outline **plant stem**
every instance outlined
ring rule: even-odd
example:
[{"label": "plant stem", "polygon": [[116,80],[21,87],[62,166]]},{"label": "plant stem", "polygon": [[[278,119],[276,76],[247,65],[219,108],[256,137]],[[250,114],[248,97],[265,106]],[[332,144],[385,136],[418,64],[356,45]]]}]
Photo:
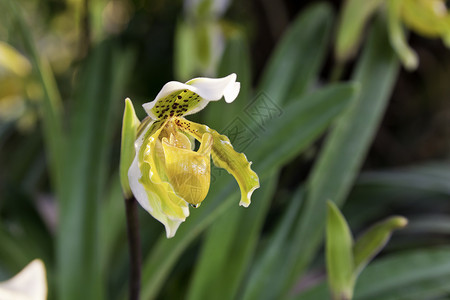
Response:
[{"label": "plant stem", "polygon": [[138,213],[137,206],[137,202],[133,195],[131,198],[125,199],[127,226],[128,243],[129,245],[130,269],[129,296],[129,300],[138,300],[139,298],[141,277],[141,249],[139,231]]},{"label": "plant stem", "polygon": [[82,6],[83,4],[81,15],[80,26],[79,49],[78,59],[81,60],[86,57],[91,47],[91,29],[89,0],[84,0]]}]

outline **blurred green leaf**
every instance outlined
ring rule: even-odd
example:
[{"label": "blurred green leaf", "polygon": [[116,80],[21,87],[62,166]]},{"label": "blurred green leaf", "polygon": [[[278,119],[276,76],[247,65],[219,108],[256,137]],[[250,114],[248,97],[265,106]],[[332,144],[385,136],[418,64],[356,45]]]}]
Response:
[{"label": "blurred green leaf", "polygon": [[427,249],[396,253],[380,259],[368,266],[362,273],[355,287],[355,300],[362,300],[387,299],[385,300],[404,299],[413,300],[434,299],[440,296],[446,296],[450,291],[450,248],[446,246],[442,246],[431,249]]},{"label": "blurred green leaf", "polygon": [[102,252],[100,256],[102,261],[102,268],[108,272],[116,267],[117,262],[115,259],[119,252],[129,246],[125,243],[126,229],[125,207],[122,190],[121,190],[119,182],[119,174],[115,173],[112,177],[112,179],[108,186],[109,188],[102,207],[102,212],[100,215],[101,228],[100,226],[101,233],[100,238],[102,239],[100,251]]},{"label": "blurred green leaf", "polygon": [[421,216],[413,217],[409,218],[408,226],[405,229],[404,233],[417,234],[450,234],[450,216],[442,214],[432,214],[430,215]]},{"label": "blurred green leaf", "polygon": [[17,273],[20,269],[20,266],[22,266],[30,261],[35,258],[35,254],[30,246],[25,239],[20,239],[16,236],[11,236],[11,234],[4,228],[3,224],[0,224],[0,244],[2,245],[0,248],[0,255],[1,267],[7,269],[13,274]]},{"label": "blurred green leaf", "polygon": [[[262,180],[268,176],[311,144],[344,109],[357,90],[350,84],[339,84],[331,86],[311,95],[307,95],[293,102],[286,108],[283,117],[271,121],[271,126],[245,151],[247,156],[251,159],[255,158],[254,168]],[[202,231],[231,205],[233,200],[237,201],[236,194],[237,190],[234,183],[230,184],[230,178],[217,180],[220,186],[212,187],[208,197],[201,209],[193,211],[188,219],[180,228],[176,236],[171,239],[161,238],[145,261],[143,268],[143,280],[142,297],[146,299],[155,297],[173,265],[182,252]]]},{"label": "blurred green leaf", "polygon": [[353,251],[354,255],[355,272],[355,276],[357,276],[373,258],[386,244],[389,240],[392,234],[392,231],[406,226],[408,222],[406,218],[397,216],[393,216],[372,226],[360,237],[356,240]]},{"label": "blurred green leaf", "polygon": [[327,205],[326,238],[326,260],[328,280],[333,299],[347,300],[352,299],[354,283],[355,282],[354,269],[355,263],[353,257],[353,238],[347,223],[344,217],[334,203],[328,200]]},{"label": "blurred green leaf", "polygon": [[329,135],[308,180],[306,201],[294,230],[295,234],[292,238],[290,251],[286,256],[277,276],[273,281],[271,286],[263,294],[265,299],[272,299],[281,293],[287,294],[294,282],[306,268],[315,254],[322,240],[322,234],[325,223],[325,203],[327,199],[334,199],[339,206],[344,201],[360,168],[382,116],[395,81],[398,69],[398,63],[392,49],[384,46],[389,42],[382,22],[377,22],[373,29],[363,54],[357,66],[353,79],[360,84],[361,92],[353,100],[348,108],[339,118],[333,130]]},{"label": "blurred green leaf", "polygon": [[111,146],[111,140],[113,132],[119,129],[113,124],[118,124],[117,119],[125,82],[129,75],[131,59],[130,52],[122,51],[118,48],[105,43],[97,47],[85,63],[85,67],[79,75],[80,82],[76,91],[69,142],[64,182],[64,193],[61,199],[60,214],[60,225],[57,244],[58,257],[59,284],[58,299],[102,299],[104,295],[104,278],[102,270],[100,255],[102,246],[98,237],[100,230],[100,214],[104,212],[101,207],[105,192],[105,184],[109,168],[108,163]]},{"label": "blurred green leaf", "polygon": [[192,78],[193,74],[195,74],[197,65],[197,60],[195,31],[190,25],[180,19],[177,23],[175,32],[174,59],[174,69],[175,77],[179,80],[183,82],[188,80]]},{"label": "blurred green leaf", "polygon": [[263,181],[260,189],[255,192],[254,197],[258,201],[253,201],[247,210],[237,206],[232,206],[217,219],[207,233],[206,238],[203,244],[201,255],[199,260],[196,264],[196,268],[190,288],[187,299],[208,299],[214,290],[214,299],[235,299],[239,285],[248,267],[256,246],[263,222],[268,210],[270,202],[275,191],[277,181],[273,180],[277,176],[270,176],[270,180]]},{"label": "blurred green leaf", "polygon": [[230,104],[223,101],[212,102],[208,104],[208,108],[201,112],[205,114],[204,123],[211,127],[220,131],[226,128],[226,126],[230,124],[230,120],[242,115],[245,108],[251,99],[251,71],[249,51],[247,41],[243,35],[237,35],[237,34],[227,41],[227,45],[218,69],[218,77],[226,76],[232,73],[237,73],[237,79],[240,83],[240,91],[238,97]]},{"label": "blurred green leaf", "polygon": [[64,164],[63,156],[65,149],[65,142],[63,133],[61,96],[60,96],[53,73],[45,58],[41,57],[35,46],[32,36],[20,9],[17,2],[12,0],[7,0],[9,6],[9,10],[19,33],[24,43],[25,48],[32,62],[33,70],[37,75],[43,90],[44,98],[42,104],[42,109],[43,115],[42,119],[43,125],[43,130],[47,146],[48,153],[47,157],[50,165],[51,176],[54,187],[58,195],[60,195],[62,186],[62,176]]},{"label": "blurred green leaf", "polygon": [[140,122],[135,113],[133,105],[130,99],[128,97],[125,101],[125,105],[122,126],[121,146],[120,165],[120,179],[123,193],[125,198],[129,199],[132,195],[128,180],[128,170],[130,167],[135,156],[135,152],[134,143],[136,139],[137,131]]},{"label": "blurred green leaf", "polygon": [[363,31],[367,22],[379,7],[383,4],[383,0],[370,0],[366,1],[354,0],[346,0],[341,10],[341,11],[335,44],[335,56],[338,61],[344,62],[350,58],[356,51],[359,46]]},{"label": "blurred green leaf", "polygon": [[284,35],[271,57],[265,69],[257,90],[266,92],[272,100],[277,103],[282,103],[288,100],[292,100],[298,96],[303,94],[309,89],[316,79],[316,76],[323,62],[325,53],[328,43],[333,20],[333,15],[331,7],[328,3],[319,3],[313,5],[302,11]]},{"label": "blurred green leaf", "polygon": [[[261,143],[255,142],[249,146],[248,151],[249,155],[254,161],[258,162],[255,166],[255,170],[271,171],[286,163],[299,154],[300,149],[304,149],[312,143],[314,139],[320,136],[337,116],[347,109],[352,97],[358,94],[359,90],[357,85],[350,83],[328,85],[328,86],[311,94],[300,97],[283,108],[283,114],[279,119],[290,120],[290,123],[281,122],[277,119],[269,123],[265,131],[259,137],[261,141],[268,141]],[[302,144],[298,142],[307,137]],[[255,153],[255,155],[250,155],[250,153]]]},{"label": "blurred green leaf", "polygon": [[450,180],[450,164],[446,162],[440,163],[429,163],[405,168],[380,171],[372,171],[363,173],[360,177],[357,182],[359,186],[370,186],[387,188],[406,189],[415,193],[423,192],[441,194],[445,196],[450,195],[450,188],[448,184]]},{"label": "blurred green leaf", "polygon": [[285,212],[273,234],[267,241],[267,246],[254,263],[248,279],[246,283],[244,292],[243,299],[256,299],[257,294],[260,292],[260,287],[270,285],[271,279],[271,275],[276,270],[276,266],[282,261],[289,243],[288,237],[293,224],[300,209],[304,194],[304,190],[302,186],[296,190],[294,194],[289,200],[288,207]]},{"label": "blurred green leaf", "polygon": [[[362,273],[356,284],[354,300],[394,300],[405,299],[412,300],[435,299],[441,299],[450,293],[450,248],[447,246],[436,247],[436,248],[399,252],[376,260],[367,267]],[[306,300],[327,299],[327,291],[325,283],[320,283],[313,287],[308,289],[293,297],[291,299]]]}]

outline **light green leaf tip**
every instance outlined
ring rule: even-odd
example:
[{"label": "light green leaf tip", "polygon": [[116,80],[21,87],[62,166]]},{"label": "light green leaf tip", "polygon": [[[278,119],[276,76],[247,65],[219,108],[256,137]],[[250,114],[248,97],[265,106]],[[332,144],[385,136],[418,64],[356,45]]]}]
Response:
[{"label": "light green leaf tip", "polygon": [[335,51],[336,60],[343,62],[350,58],[356,51],[359,45],[365,24],[366,24],[376,10],[383,4],[383,0],[368,0],[364,1],[358,0],[347,0],[344,4],[340,17],[339,25],[336,38]]},{"label": "light green leaf tip", "polygon": [[358,238],[354,246],[353,250],[355,266],[355,275],[356,277],[373,258],[378,253],[379,253],[389,240],[394,230],[403,228],[408,224],[408,220],[406,218],[399,216],[392,216],[383,221],[376,223],[365,232],[362,236]]},{"label": "light green leaf tip", "polygon": [[135,150],[134,143],[136,139],[137,132],[140,122],[135,113],[133,105],[130,99],[126,97],[125,102],[125,106],[123,118],[122,129],[121,151],[120,164],[120,177],[123,194],[126,199],[130,198],[132,194],[129,184],[128,177],[128,170],[134,158],[135,154]]},{"label": "light green leaf tip", "polygon": [[333,299],[351,299],[353,295],[353,289],[355,280],[354,273],[353,246],[353,238],[347,223],[344,217],[336,206],[332,201],[328,201],[327,204],[326,244],[326,260],[328,280]]}]

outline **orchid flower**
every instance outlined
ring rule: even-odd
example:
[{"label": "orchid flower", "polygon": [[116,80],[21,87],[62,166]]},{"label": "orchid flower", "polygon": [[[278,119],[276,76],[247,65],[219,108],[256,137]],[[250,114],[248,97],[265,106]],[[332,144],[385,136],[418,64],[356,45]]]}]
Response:
[{"label": "orchid flower", "polygon": [[[184,117],[200,111],[211,101],[217,101],[223,97],[227,103],[232,103],[240,91],[240,83],[236,81],[236,75],[232,74],[223,78],[196,78],[184,83],[172,81],[165,84],[154,100],[142,106],[148,115],[139,125],[130,101],[128,99],[124,117],[124,127],[131,123],[130,128],[136,128],[135,150],[133,159],[127,173],[130,190],[140,205],[156,219],[165,225],[167,238],[173,237],[179,226],[189,215],[189,205],[195,208],[199,206],[205,198],[208,192],[210,184],[210,166],[211,156],[215,165],[226,170],[234,176],[240,187],[241,193],[240,205],[246,207],[250,205],[252,192],[259,187],[259,179],[244,154],[235,151],[228,138],[205,125],[199,124],[189,121]],[[195,140],[201,143],[198,150],[194,152]],[[127,186],[122,177],[122,185],[126,194]],[[126,140],[128,134],[123,134],[122,141]]]},{"label": "orchid flower", "polygon": [[390,42],[393,48],[394,48],[406,69],[413,70],[417,68],[419,62],[416,52],[407,44],[404,28],[405,27],[420,35],[431,38],[441,38],[446,46],[450,49],[450,15],[444,0],[368,0],[364,1],[358,0],[346,0],[341,13],[340,24],[338,30],[335,51],[335,55],[338,61],[342,62],[347,60],[356,52],[363,33],[364,26],[375,12],[381,7],[385,6],[388,17],[388,27]]},{"label": "orchid flower", "polygon": [[47,296],[47,287],[45,267],[42,261],[37,258],[30,263],[20,272],[12,278],[6,281],[0,283],[0,299],[7,300],[44,300]]}]

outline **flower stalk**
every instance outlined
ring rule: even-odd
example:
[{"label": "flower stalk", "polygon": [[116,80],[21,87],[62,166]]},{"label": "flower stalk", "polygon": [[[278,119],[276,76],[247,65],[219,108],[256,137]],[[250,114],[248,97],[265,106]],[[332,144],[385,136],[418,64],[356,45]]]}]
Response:
[{"label": "flower stalk", "polygon": [[137,203],[136,199],[132,196],[125,199],[126,214],[127,226],[127,231],[129,251],[130,266],[129,275],[130,273],[129,290],[129,300],[138,300],[140,292],[141,272],[141,247],[139,231],[139,225]]}]

